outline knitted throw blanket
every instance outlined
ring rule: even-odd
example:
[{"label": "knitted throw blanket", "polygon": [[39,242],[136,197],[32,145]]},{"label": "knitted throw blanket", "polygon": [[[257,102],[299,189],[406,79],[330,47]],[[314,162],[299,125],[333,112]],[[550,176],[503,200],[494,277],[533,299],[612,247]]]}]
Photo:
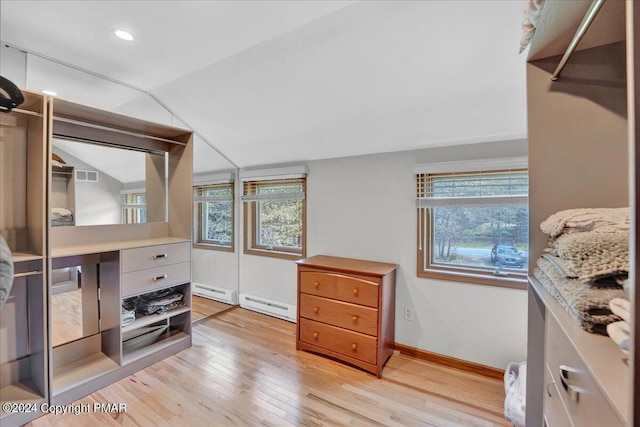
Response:
[{"label": "knitted throw blanket", "polygon": [[604,233],[627,231],[629,230],[629,207],[621,208],[587,208],[563,210],[551,215],[544,221],[540,225],[541,230],[552,237],[556,237],[562,233],[578,231],[593,231]]},{"label": "knitted throw blanket", "polygon": [[629,269],[629,234],[625,232],[607,233],[592,232],[561,234],[551,243],[554,251],[572,271],[576,272],[579,280],[583,283],[589,283],[613,276],[621,276],[626,279]]},{"label": "knitted throw blanket", "polygon": [[607,335],[606,327],[609,323],[620,321],[620,317],[612,313],[609,306],[609,301],[614,298],[627,298],[625,292],[619,288],[598,288],[581,282],[577,280],[563,277],[551,263],[540,257],[537,261],[537,266],[533,271],[533,275],[570,315],[582,329],[589,332]]}]

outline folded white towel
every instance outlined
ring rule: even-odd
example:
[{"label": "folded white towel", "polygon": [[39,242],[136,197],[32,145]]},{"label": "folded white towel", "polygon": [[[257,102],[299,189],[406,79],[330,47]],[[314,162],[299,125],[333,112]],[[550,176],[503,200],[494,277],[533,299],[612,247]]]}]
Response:
[{"label": "folded white towel", "polygon": [[630,302],[622,298],[614,298],[609,301],[609,306],[612,312],[617,315],[621,318],[626,322],[631,322],[630,315]]},{"label": "folded white towel", "polygon": [[607,325],[607,332],[609,336],[620,348],[623,352],[627,353],[629,352],[630,334],[630,324],[625,321],[618,321]]}]

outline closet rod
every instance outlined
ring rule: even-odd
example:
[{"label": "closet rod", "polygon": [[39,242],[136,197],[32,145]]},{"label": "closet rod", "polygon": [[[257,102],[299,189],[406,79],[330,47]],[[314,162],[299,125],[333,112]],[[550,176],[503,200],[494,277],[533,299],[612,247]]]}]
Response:
[{"label": "closet rod", "polygon": [[137,137],[175,144],[184,146],[187,144],[185,143],[174,140],[167,139],[139,133],[131,132],[115,128],[108,127],[85,122],[75,120],[57,116],[53,116],[54,121],[58,121],[91,128],[100,130],[104,130],[108,131],[127,135]]},{"label": "closet rod", "polygon": [[558,80],[560,74],[569,59],[577,47],[582,38],[585,34],[599,11],[605,0],[594,0],[590,6],[575,34],[572,40],[555,70],[551,76],[551,80],[554,81]]},{"label": "closet rod", "polygon": [[14,274],[14,278],[17,278],[31,276],[35,275],[42,274],[42,271],[36,270],[34,271],[29,271],[20,273],[16,273]]}]

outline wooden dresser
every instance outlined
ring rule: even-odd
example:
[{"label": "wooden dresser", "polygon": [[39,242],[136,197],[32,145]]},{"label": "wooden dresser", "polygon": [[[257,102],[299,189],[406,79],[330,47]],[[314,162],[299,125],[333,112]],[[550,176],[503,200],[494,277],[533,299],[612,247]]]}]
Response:
[{"label": "wooden dresser", "polygon": [[296,348],[326,355],[349,363],[381,377],[383,366],[392,353],[394,344],[395,302],[395,283],[396,265],[392,264],[320,255],[297,261],[298,267],[297,339]]}]

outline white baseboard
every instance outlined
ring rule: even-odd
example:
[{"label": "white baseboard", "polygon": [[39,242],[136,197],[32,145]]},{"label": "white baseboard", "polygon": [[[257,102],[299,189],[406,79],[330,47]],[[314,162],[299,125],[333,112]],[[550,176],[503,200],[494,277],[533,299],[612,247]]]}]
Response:
[{"label": "white baseboard", "polygon": [[192,294],[195,295],[200,296],[233,305],[237,305],[237,291],[229,289],[217,287],[212,285],[196,282],[192,282]]},{"label": "white baseboard", "polygon": [[252,295],[240,293],[240,307],[265,314],[295,323],[297,317],[296,306]]}]

